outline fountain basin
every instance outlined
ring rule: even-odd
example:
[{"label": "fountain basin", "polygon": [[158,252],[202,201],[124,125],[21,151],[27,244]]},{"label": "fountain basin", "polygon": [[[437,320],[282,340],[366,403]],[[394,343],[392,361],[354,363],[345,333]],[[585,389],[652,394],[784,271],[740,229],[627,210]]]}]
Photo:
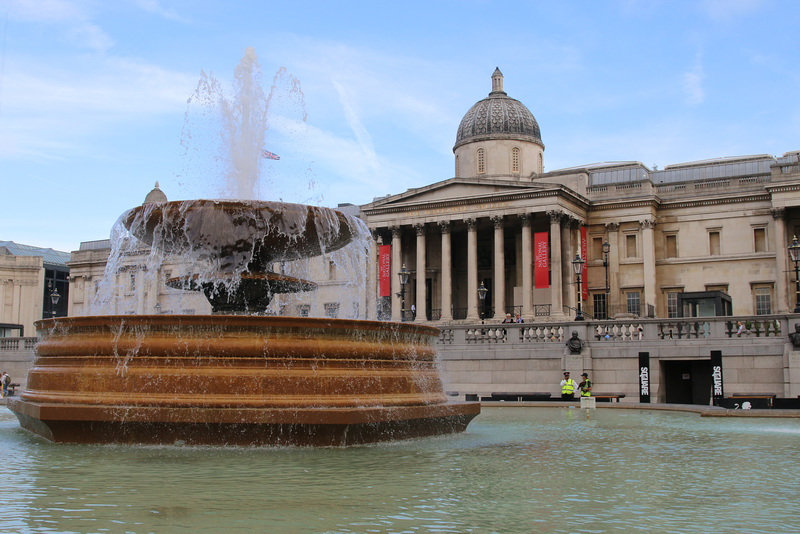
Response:
[{"label": "fountain basin", "polygon": [[28,377],[28,390],[8,404],[24,428],[55,442],[104,443],[172,443],[250,445],[347,445],[460,432],[480,411],[479,403],[449,403],[443,389],[433,345],[439,333],[435,328],[401,323],[313,318],[222,315],[208,316],[156,315],[152,316],[96,316],[49,319],[38,322],[37,358]]}]

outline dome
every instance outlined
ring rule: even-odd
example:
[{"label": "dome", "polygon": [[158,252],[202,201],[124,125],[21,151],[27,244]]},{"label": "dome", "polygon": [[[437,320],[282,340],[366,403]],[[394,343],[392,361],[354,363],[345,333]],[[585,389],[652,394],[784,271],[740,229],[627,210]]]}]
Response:
[{"label": "dome", "polygon": [[144,204],[156,203],[161,202],[167,202],[167,197],[159,187],[159,183],[155,181],[155,188],[148,193],[143,203]]},{"label": "dome", "polygon": [[530,141],[544,148],[541,138],[539,126],[535,118],[528,108],[517,100],[509,97],[503,90],[503,76],[498,67],[492,75],[492,90],[486,98],[476,103],[464,116],[459,126],[454,150],[465,144],[478,141],[506,139]]}]

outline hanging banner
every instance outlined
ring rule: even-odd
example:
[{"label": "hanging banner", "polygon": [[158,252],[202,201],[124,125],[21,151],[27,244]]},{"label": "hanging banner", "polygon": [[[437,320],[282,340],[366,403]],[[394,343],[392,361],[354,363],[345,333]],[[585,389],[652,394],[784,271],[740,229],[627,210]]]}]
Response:
[{"label": "hanging banner", "polygon": [[580,254],[585,263],[583,264],[581,276],[582,281],[583,281],[581,293],[581,300],[588,300],[589,296],[588,287],[588,279],[587,275],[588,271],[588,261],[587,254],[588,250],[587,243],[587,230],[585,226],[581,226],[580,231]]},{"label": "hanging banner", "polygon": [[534,288],[549,288],[549,261],[548,238],[548,232],[536,232],[534,235]]},{"label": "hanging banner", "polygon": [[384,297],[391,296],[391,245],[379,245],[379,296]]},{"label": "hanging banner", "polygon": [[640,399],[640,403],[650,403],[650,361],[649,352],[638,352],[639,360],[639,379]]},{"label": "hanging banner", "polygon": [[718,350],[710,350],[710,355],[712,374],[712,382],[713,404],[718,407],[724,396],[722,369],[722,352]]}]

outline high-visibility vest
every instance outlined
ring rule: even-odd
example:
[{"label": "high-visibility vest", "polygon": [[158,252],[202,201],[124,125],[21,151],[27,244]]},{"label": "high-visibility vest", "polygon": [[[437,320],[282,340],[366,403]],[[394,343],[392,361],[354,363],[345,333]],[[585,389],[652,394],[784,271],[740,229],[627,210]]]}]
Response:
[{"label": "high-visibility vest", "polygon": [[567,394],[571,395],[574,394],[574,390],[577,384],[571,379],[567,379],[562,387],[562,394]]},{"label": "high-visibility vest", "polygon": [[[585,391],[581,388],[581,397],[588,397],[592,396],[590,391]],[[587,388],[587,389],[591,387],[591,381],[587,379],[586,381],[585,379],[586,385],[583,387]]]}]

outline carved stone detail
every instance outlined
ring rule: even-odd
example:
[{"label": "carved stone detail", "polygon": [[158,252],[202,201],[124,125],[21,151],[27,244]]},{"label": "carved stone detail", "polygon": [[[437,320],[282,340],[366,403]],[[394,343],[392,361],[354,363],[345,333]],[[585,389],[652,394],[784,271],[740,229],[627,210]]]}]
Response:
[{"label": "carved stone detail", "polygon": [[656,225],[656,221],[653,219],[644,219],[646,220],[639,221],[642,228],[643,229],[654,229]]},{"label": "carved stone detail", "polygon": [[449,234],[451,231],[452,225],[451,221],[447,220],[442,220],[444,221],[438,221],[438,223],[437,223],[442,234]]},{"label": "carved stone detail", "polygon": [[498,216],[500,215],[496,216],[492,216],[491,219],[493,221],[495,229],[500,229],[504,227],[504,216]]}]

